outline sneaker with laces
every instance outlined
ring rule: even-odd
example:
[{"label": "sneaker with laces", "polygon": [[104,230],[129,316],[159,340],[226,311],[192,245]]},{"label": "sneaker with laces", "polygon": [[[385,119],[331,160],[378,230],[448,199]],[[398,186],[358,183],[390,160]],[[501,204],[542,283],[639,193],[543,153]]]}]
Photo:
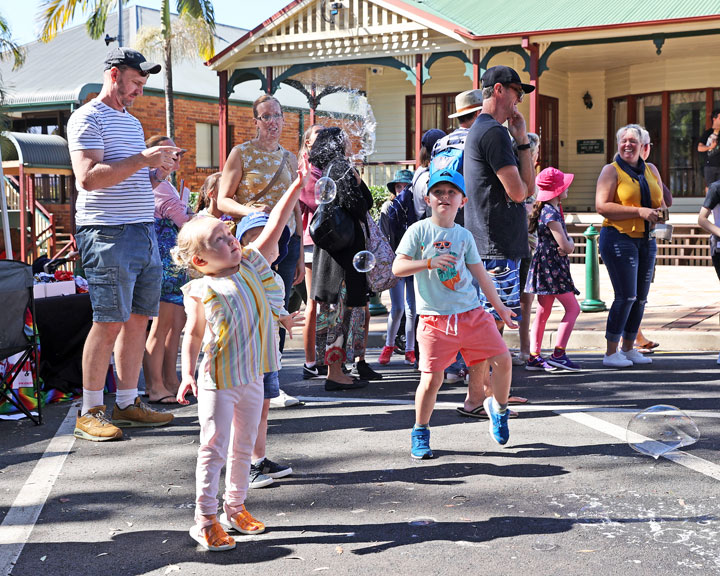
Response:
[{"label": "sneaker with laces", "polygon": [[529,355],[520,352],[516,352],[511,354],[511,361],[512,365],[516,366],[520,366],[525,365],[528,359],[529,359]]},{"label": "sneaker with laces", "polygon": [[623,368],[632,366],[633,362],[624,356],[620,350],[610,355],[605,355],[603,358],[603,366],[607,367],[616,368]]},{"label": "sneaker with laces", "polygon": [[298,405],[302,402],[298,399],[286,393],[280,388],[278,397],[270,399],[270,408],[285,408]]},{"label": "sneaker with laces", "polygon": [[327,376],[327,366],[316,365],[309,367],[305,364],[303,364],[303,378],[304,380],[323,377]]},{"label": "sneaker with laces", "polygon": [[261,473],[271,478],[276,479],[285,477],[291,475],[293,471],[291,467],[274,462],[267,458],[264,458],[262,462],[258,464]]},{"label": "sneaker with laces", "polygon": [[570,360],[566,353],[563,353],[560,357],[556,357],[554,354],[546,358],[545,362],[550,365],[558,368],[570,371],[581,371],[582,369],[579,365],[575,363]]},{"label": "sneaker with laces", "polygon": [[412,349],[411,351],[407,351],[405,354],[404,364],[414,366],[416,365],[417,361],[415,352]]},{"label": "sneaker with laces", "polygon": [[359,379],[367,381],[374,380],[380,380],[384,377],[372,369],[364,359],[355,363],[354,367],[350,373],[350,375]]},{"label": "sneaker with laces", "polygon": [[125,427],[156,427],[168,424],[174,419],[174,415],[165,412],[154,410],[141,401],[139,397],[136,397],[135,402],[124,409],[120,409],[117,404],[114,406],[112,423],[120,428]]},{"label": "sneaker with laces", "polygon": [[530,356],[524,368],[529,371],[541,371],[552,372],[556,370],[556,367],[548,363],[543,357],[539,355],[537,356]]},{"label": "sneaker with laces", "polygon": [[646,355],[643,354],[634,349],[630,349],[632,350],[626,351],[620,350],[620,352],[625,358],[629,360],[634,364],[652,364],[652,359]]},{"label": "sneaker with laces", "polygon": [[239,533],[248,535],[259,534],[265,531],[265,525],[253,517],[247,510],[243,504],[241,510],[232,516],[228,516],[224,511],[220,517],[220,524],[227,529],[233,529]]},{"label": "sneaker with laces", "polygon": [[263,474],[262,470],[260,465],[251,464],[249,476],[249,488],[256,489],[265,487],[270,485],[275,481],[270,476]]},{"label": "sneaker with laces", "polygon": [[430,432],[428,427],[420,428],[413,427],[411,434],[411,457],[417,459],[429,459],[433,458],[433,453],[429,446]]},{"label": "sneaker with laces", "polygon": [[508,408],[502,415],[495,410],[492,397],[487,397],[483,403],[483,406],[489,418],[489,430],[491,435],[496,442],[501,445],[505,445],[509,439],[509,431],[508,424],[509,412]]},{"label": "sneaker with laces", "polygon": [[123,434],[119,428],[110,422],[105,413],[106,406],[102,405],[91,409],[85,414],[81,416],[80,411],[78,411],[74,436],[79,438],[97,442],[108,441],[122,438]]},{"label": "sneaker with laces", "polygon": [[384,346],[382,350],[378,360],[379,364],[383,365],[387,365],[390,361],[394,350],[394,346]]}]

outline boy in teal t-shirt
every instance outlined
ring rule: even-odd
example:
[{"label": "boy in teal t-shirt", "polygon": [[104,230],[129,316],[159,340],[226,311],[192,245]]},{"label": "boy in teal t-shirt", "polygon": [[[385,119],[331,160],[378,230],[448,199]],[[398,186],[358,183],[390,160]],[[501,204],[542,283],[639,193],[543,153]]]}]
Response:
[{"label": "boy in teal t-shirt", "polygon": [[[466,363],[471,369],[468,397],[483,405],[490,418],[490,432],[495,441],[504,445],[509,439],[507,402],[511,383],[511,357],[492,316],[483,310],[472,282],[474,278],[505,324],[512,328],[516,327],[512,320],[513,313],[503,305],[483,265],[471,233],[454,222],[458,209],[466,203],[463,176],[454,170],[441,170],[434,173],[429,182],[425,200],[432,210],[432,216],[409,227],[396,250],[397,256],[393,264],[393,273],[399,277],[414,275],[418,315],[420,319],[417,336],[420,352],[419,368],[422,373],[415,400],[416,421],[412,431],[412,457],[419,459],[431,458],[429,421],[435,404],[438,391],[443,382],[445,367],[454,361],[458,350],[462,353]],[[474,377],[472,366],[487,359],[492,369],[492,396],[484,399],[483,384]]]}]

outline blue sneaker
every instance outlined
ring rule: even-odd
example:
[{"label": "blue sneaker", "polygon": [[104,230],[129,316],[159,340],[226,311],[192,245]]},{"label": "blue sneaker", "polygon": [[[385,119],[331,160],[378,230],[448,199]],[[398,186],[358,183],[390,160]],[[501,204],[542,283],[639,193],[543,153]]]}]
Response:
[{"label": "blue sneaker", "polygon": [[556,370],[556,367],[550,364],[544,359],[540,355],[536,356],[532,356],[528,359],[526,364],[525,369],[529,371],[541,371],[552,372]]},{"label": "blue sneaker", "polygon": [[505,445],[509,439],[509,430],[508,426],[509,410],[506,410],[504,414],[500,414],[494,409],[492,397],[487,397],[482,405],[489,416],[489,427],[490,433],[494,440],[501,445]]},{"label": "blue sneaker", "polygon": [[581,367],[569,359],[569,358],[564,352],[560,357],[556,357],[554,354],[546,358],[545,362],[550,365],[558,368],[570,371],[580,371],[583,369]]},{"label": "blue sneaker", "polygon": [[411,435],[411,456],[416,459],[428,459],[433,458],[433,453],[429,446],[430,432],[429,428],[417,428],[413,427]]}]

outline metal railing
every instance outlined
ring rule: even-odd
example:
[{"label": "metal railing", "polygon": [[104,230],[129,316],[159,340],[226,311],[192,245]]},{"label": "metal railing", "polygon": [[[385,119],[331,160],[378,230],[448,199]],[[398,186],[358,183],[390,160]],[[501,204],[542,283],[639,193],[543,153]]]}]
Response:
[{"label": "metal railing", "polygon": [[367,162],[359,165],[358,168],[365,183],[369,186],[385,186],[389,181],[393,180],[396,171],[402,169],[407,169],[414,170],[415,162],[411,160],[403,160],[394,162]]}]

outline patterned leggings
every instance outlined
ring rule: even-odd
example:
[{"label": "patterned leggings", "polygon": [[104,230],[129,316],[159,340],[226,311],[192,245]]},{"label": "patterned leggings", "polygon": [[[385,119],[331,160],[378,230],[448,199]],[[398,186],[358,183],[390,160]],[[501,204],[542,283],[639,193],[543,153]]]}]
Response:
[{"label": "patterned leggings", "polygon": [[316,333],[316,353],[317,363],[321,365],[333,364],[339,362],[353,361],[355,357],[364,355],[365,351],[365,307],[348,308],[346,304],[347,292],[344,282],[342,283],[337,303],[318,302]]}]

